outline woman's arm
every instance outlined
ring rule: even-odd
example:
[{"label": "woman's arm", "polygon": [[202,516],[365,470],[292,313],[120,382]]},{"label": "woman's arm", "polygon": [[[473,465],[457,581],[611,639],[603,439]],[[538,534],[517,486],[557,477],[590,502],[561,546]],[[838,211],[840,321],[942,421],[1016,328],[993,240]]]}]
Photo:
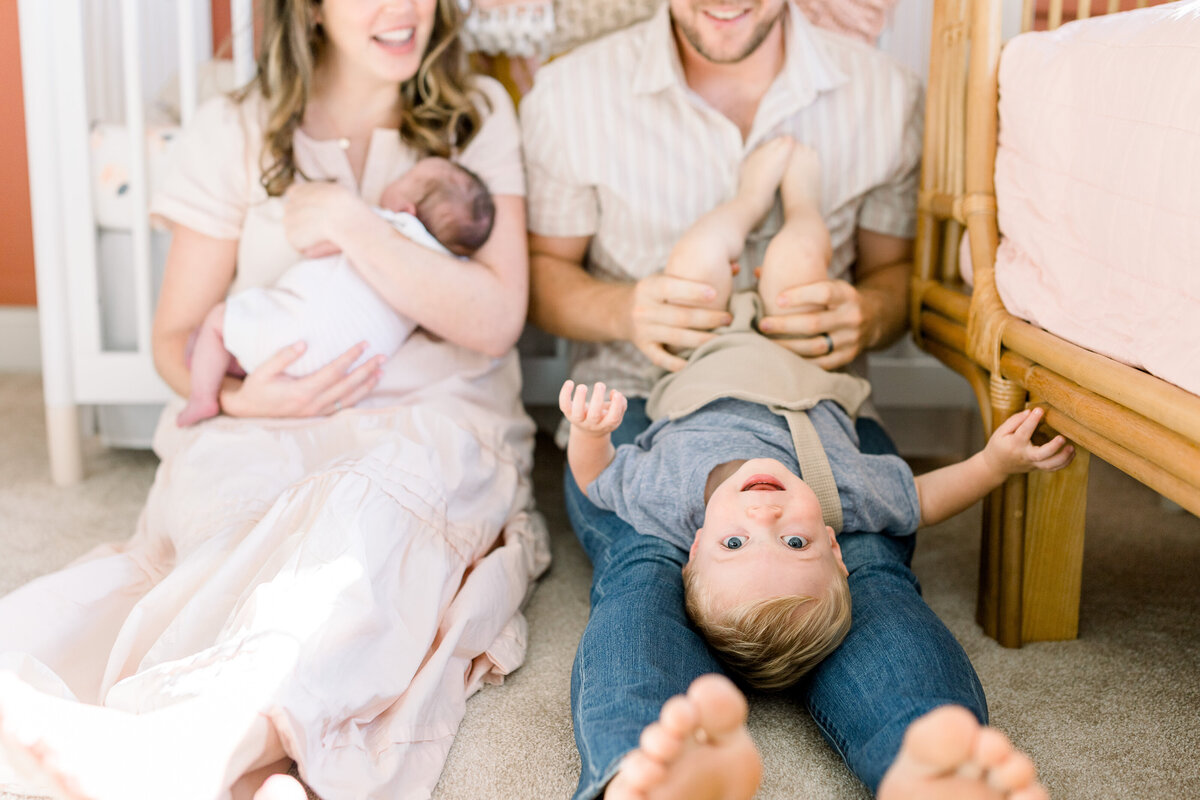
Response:
[{"label": "woman's arm", "polygon": [[363,277],[392,307],[433,333],[462,346],[492,356],[504,355],[516,342],[524,325],[528,296],[528,268],[524,198],[503,194],[495,197],[496,218],[488,241],[468,261],[435,252],[409,241],[348,190],[331,182],[294,184],[286,194],[285,224],[290,242],[304,253],[328,241],[341,250]]},{"label": "woman's arm", "polygon": [[213,238],[177,223],[172,229],[172,238],[167,257],[165,272],[152,329],[152,350],[156,370],[175,393],[183,397],[189,396],[191,383],[186,354],[189,339],[211,309],[223,299],[234,277],[238,242],[234,240]]}]

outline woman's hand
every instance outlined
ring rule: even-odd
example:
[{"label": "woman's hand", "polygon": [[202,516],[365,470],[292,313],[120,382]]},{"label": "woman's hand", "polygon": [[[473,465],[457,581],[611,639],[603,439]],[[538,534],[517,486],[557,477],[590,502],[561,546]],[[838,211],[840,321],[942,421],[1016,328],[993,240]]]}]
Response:
[{"label": "woman's hand", "polygon": [[363,353],[366,343],[360,343],[320,369],[302,378],[294,378],[285,373],[286,368],[305,352],[304,343],[297,343],[281,350],[247,376],[237,387],[222,389],[220,402],[224,414],[237,417],[308,417],[329,415],[353,406],[369,393],[379,382],[384,356],[376,356],[348,373],[351,366]]},{"label": "woman's hand", "polygon": [[337,222],[341,213],[353,204],[362,204],[361,200],[348,189],[337,183],[328,181],[308,182],[297,181],[292,184],[284,194],[284,207],[283,222],[288,242],[307,258],[316,258],[338,253],[342,249],[335,241],[339,226]]},{"label": "woman's hand", "polygon": [[869,325],[870,314],[865,309],[863,296],[855,286],[843,280],[825,280],[788,289],[779,296],[779,306],[803,309],[792,313],[767,316],[760,321],[759,330],[775,338],[776,342],[827,370],[835,369],[847,365],[866,349],[870,340]]}]

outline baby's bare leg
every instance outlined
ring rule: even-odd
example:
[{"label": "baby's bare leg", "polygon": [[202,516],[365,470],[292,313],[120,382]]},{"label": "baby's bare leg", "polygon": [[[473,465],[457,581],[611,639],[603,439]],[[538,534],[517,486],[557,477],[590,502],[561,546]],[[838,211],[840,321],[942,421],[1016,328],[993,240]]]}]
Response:
[{"label": "baby's bare leg", "polygon": [[826,279],[832,253],[830,237],[820,213],[820,163],[816,152],[803,144],[795,144],[781,187],[784,212],[784,223],[767,247],[759,280],[759,291],[768,315],[805,310],[795,307],[779,308],[778,299],[783,290]]},{"label": "baby's bare leg", "polygon": [[210,311],[199,329],[194,343],[190,366],[191,378],[190,394],[187,404],[177,417],[177,424],[182,427],[216,416],[220,413],[219,394],[223,381],[232,361],[232,356],[225,347],[223,339],[223,325],[225,306],[223,302],[218,304]]},{"label": "baby's bare leg", "polygon": [[709,284],[716,289],[716,297],[703,307],[722,309],[727,307],[732,288],[732,264],[740,257],[746,238],[770,210],[787,166],[793,142],[790,137],[778,137],[755,149],[746,159],[741,167],[738,192],[732,199],[720,205],[697,220],[678,240],[669,257],[665,274]]}]

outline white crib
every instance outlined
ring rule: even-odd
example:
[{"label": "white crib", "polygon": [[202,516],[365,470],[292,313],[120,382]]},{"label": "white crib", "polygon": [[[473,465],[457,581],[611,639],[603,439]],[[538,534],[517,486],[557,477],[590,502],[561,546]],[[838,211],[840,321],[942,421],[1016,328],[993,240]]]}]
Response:
[{"label": "white crib", "polygon": [[[160,98],[172,75],[177,76],[177,103],[171,104],[184,125],[195,109],[212,51],[211,0],[18,0],[47,429],[52,477],[57,484],[72,484],[83,477],[81,435],[98,427],[110,444],[145,446],[155,417],[170,391],[154,371],[149,347],[153,313],[168,235],[151,229],[146,212],[155,153],[148,152],[147,128],[163,121]],[[872,375],[882,405],[971,406],[970,392],[937,363],[906,345],[873,358]],[[547,18],[496,10],[474,14],[468,26],[469,41],[482,50],[504,46],[517,55],[538,54],[547,31]],[[520,343],[527,404],[552,405],[567,367],[563,343],[530,329]],[[120,137],[127,167],[121,220],[114,226],[94,198],[92,153],[97,121]],[[923,75],[928,59],[930,0],[901,0],[879,45]],[[252,0],[231,0],[232,86],[250,80],[254,71]],[[560,32],[580,23],[561,13]]]}]

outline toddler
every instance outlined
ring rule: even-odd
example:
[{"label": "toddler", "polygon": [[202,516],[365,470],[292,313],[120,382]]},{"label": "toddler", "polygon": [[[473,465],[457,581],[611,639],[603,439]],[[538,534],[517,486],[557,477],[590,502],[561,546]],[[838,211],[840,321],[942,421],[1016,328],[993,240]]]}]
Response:
[{"label": "toddler", "polygon": [[[297,378],[314,371],[359,342],[368,342],[356,365],[378,355],[391,356],[417,326],[396,312],[364,281],[342,253],[326,257],[304,260],[287,270],[273,286],[251,288],[232,295],[209,311],[196,336],[190,362],[191,383],[189,400],[176,422],[183,427],[219,414],[218,396],[225,375],[235,366],[248,373],[287,345],[304,340],[308,346],[304,354],[289,366],[286,373]],[[470,256],[488,239],[494,220],[494,203],[485,185],[474,173],[444,158],[429,157],[422,159],[384,190],[377,212],[410,240],[434,250],[462,257]]]},{"label": "toddler", "polygon": [[[589,400],[587,386],[565,382],[559,404],[571,424],[567,455],[576,482],[594,504],[618,514],[640,533],[658,536],[689,552],[684,577],[688,614],[714,650],[749,684],[760,689],[786,689],[837,647],[850,627],[850,596],[835,530],[813,487],[805,480],[786,420],[761,404],[726,396],[676,419],[660,417],[632,444],[613,449],[610,434],[620,423],[627,401],[618,391],[606,400],[604,384],[596,384]],[[971,506],[1014,473],[1063,468],[1074,454],[1061,435],[1038,447],[1030,440],[1043,414],[1036,406],[1017,413],[1000,425],[983,450],[967,460],[917,477],[898,456],[860,453],[851,417],[833,400],[822,400],[808,411],[834,477],[846,530],[910,536],[921,525],[933,525]]]},{"label": "toddler", "polygon": [[[683,370],[665,375],[648,397],[647,412],[654,423],[631,444],[613,448],[610,435],[622,420],[627,400],[598,382],[592,390],[567,380],[559,396],[560,407],[571,424],[566,457],[577,484],[593,503],[622,517],[639,533],[661,537],[688,553],[683,578],[688,615],[709,643],[735,673],[757,689],[788,688],[836,648],[850,628],[850,594],[836,534],[842,530],[905,536],[966,509],[1012,475],[1036,469],[1059,470],[1074,454],[1061,435],[1039,446],[1031,442],[1043,411],[1029,408],[1004,421],[982,451],[965,461],[917,477],[899,456],[860,453],[853,417],[870,392],[866,381],[848,374],[828,372],[761,335],[753,326],[781,290],[824,277],[830,242],[816,206],[820,166],[813,151],[787,139],[774,139],[751,154],[744,164],[737,196],[700,219],[679,241],[668,262],[667,273],[715,284],[718,309],[729,305],[734,322],[691,354]],[[777,186],[784,198],[784,225],[767,248],[759,284],[762,298],[750,291],[731,295],[731,264],[740,254],[744,237],[769,210]]]}]

